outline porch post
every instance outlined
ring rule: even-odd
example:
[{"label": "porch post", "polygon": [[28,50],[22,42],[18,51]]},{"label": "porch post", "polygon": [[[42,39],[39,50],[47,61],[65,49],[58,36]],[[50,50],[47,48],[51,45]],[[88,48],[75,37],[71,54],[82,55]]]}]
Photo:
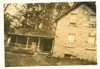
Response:
[{"label": "porch post", "polygon": [[54,40],[53,38],[52,45],[51,53],[53,53],[54,44]]},{"label": "porch post", "polygon": [[17,35],[16,38],[16,44],[17,46],[18,37]]},{"label": "porch post", "polygon": [[26,49],[27,51],[29,40],[29,36],[27,39]]},{"label": "porch post", "polygon": [[37,50],[39,50],[40,43],[40,39],[39,37],[38,46]]},{"label": "porch post", "polygon": [[7,41],[7,45],[8,47],[11,41],[11,36],[10,36]]}]

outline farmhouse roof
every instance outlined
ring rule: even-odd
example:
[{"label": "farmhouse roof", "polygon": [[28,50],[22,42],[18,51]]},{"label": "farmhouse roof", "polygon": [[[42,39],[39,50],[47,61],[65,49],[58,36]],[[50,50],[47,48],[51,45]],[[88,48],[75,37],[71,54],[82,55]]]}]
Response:
[{"label": "farmhouse roof", "polygon": [[83,4],[84,4],[90,8],[90,9],[96,13],[96,5],[92,2],[75,2],[77,3],[73,3],[75,4],[64,13],[56,18],[55,21],[56,22],[69,13],[77,8]]}]

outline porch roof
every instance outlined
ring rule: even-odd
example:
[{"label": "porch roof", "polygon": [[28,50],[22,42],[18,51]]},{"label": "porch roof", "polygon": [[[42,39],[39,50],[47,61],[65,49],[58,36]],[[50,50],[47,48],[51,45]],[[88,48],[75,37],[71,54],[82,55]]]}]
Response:
[{"label": "porch roof", "polygon": [[39,34],[35,35],[37,34],[32,35],[28,34],[20,34],[12,33],[8,33],[8,35],[12,35],[19,36],[27,36],[31,37],[44,38],[49,38],[54,39],[55,37],[56,36],[46,35],[41,35]]},{"label": "porch roof", "polygon": [[28,36],[32,37],[30,36],[35,37],[41,37],[50,38],[54,38],[55,37],[55,33],[54,32],[50,30],[51,31],[45,30],[47,31],[42,30],[44,31],[39,30],[35,30],[28,28],[18,28],[17,30],[16,28],[13,32],[9,32],[8,35],[15,35],[24,36]]}]

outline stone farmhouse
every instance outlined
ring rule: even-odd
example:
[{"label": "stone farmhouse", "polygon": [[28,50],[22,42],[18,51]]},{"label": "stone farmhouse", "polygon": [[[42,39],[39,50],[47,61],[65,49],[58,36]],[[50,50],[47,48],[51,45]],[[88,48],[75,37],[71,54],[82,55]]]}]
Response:
[{"label": "stone farmhouse", "polygon": [[53,51],[53,55],[57,57],[63,57],[68,54],[71,54],[81,59],[87,59],[85,60],[95,61],[96,63],[97,59],[97,55],[96,52],[97,54],[96,45],[96,8],[95,4],[94,4],[87,2],[79,2],[74,5],[67,11],[58,17],[57,17],[55,21],[56,21],[57,25],[56,32],[55,41]]}]

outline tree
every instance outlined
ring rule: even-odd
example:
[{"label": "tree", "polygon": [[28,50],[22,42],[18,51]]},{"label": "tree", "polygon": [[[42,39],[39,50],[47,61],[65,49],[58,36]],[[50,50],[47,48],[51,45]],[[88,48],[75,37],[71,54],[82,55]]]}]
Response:
[{"label": "tree", "polygon": [[[4,29],[5,33],[9,31],[9,28],[11,20],[8,13],[5,13],[4,14]],[[6,4],[8,5],[4,5],[4,12],[6,12],[7,9],[10,4]]]},{"label": "tree", "polygon": [[[35,4],[29,3],[31,4],[26,4],[27,9],[25,15],[24,13],[25,21],[23,21],[23,25],[24,27],[27,26],[28,28],[27,24],[28,25],[32,26],[35,30],[39,29],[39,25],[42,24],[43,24],[43,25],[42,29],[45,30],[45,29],[48,30],[52,30],[52,27],[54,23],[54,19],[60,14],[64,12],[63,11],[67,10],[69,7],[68,3],[33,3]],[[54,15],[54,12],[57,12],[59,14]]]},{"label": "tree", "polygon": [[[55,23],[55,21],[54,23],[55,18],[62,14],[64,12],[68,9],[70,8],[68,3],[67,2],[65,3],[30,3],[24,4],[20,7],[23,9],[20,9],[18,8],[19,4],[15,3],[17,4],[9,4],[13,6],[18,10],[16,14],[15,15],[11,15],[9,14],[8,16],[8,13],[5,13],[4,20],[5,18],[5,24],[9,24],[8,27],[9,28],[13,29],[16,28],[20,28],[20,27],[24,28],[33,29],[33,31],[47,31],[51,30],[49,31],[54,31],[55,26],[56,28]],[[6,5],[5,9],[6,11],[8,6],[9,6],[7,3],[7,7]]]}]

